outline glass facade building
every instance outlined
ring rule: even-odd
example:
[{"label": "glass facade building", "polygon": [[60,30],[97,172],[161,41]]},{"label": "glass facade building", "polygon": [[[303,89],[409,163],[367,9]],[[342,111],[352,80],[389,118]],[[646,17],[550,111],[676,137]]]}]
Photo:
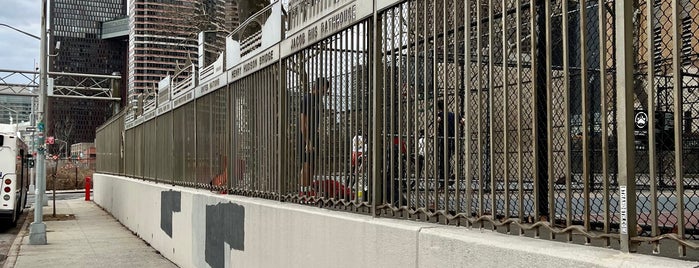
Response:
[{"label": "glass facade building", "polygon": [[[126,16],[126,0],[50,0],[49,18],[50,38],[48,49],[51,55],[49,59],[49,72],[56,72],[95,74],[111,74],[118,73],[125,74],[127,65],[127,44],[128,40],[125,36],[108,39],[102,39],[101,33],[102,23]],[[111,101],[56,97],[50,97],[48,104],[49,113],[47,120],[48,135],[65,141],[69,144],[94,141],[96,128],[112,116],[113,106],[121,104]],[[77,82],[65,79],[54,81],[58,85],[72,86]],[[125,88],[124,80],[121,88]],[[60,41],[60,47],[56,46]]]},{"label": "glass facade building", "polygon": [[0,104],[3,104],[0,107],[0,124],[5,124],[23,122],[29,122],[31,117],[31,102],[34,97],[15,95],[0,95]]}]

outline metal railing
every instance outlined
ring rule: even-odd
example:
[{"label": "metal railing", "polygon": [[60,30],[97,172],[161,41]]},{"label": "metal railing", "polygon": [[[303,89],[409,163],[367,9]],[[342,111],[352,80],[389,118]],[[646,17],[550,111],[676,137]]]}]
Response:
[{"label": "metal railing", "polygon": [[[679,256],[697,259],[697,242],[699,226],[698,134],[699,94],[699,22],[691,19],[699,14],[699,1],[601,1],[454,0],[440,1],[378,1],[372,12],[364,12],[357,0],[318,6],[298,1],[288,16],[300,28],[279,44],[281,54],[272,64],[228,81],[229,85],[126,131],[122,115],[98,130],[98,171],[237,194],[312,205],[369,214],[497,230],[502,232],[672,256],[672,248],[679,249]],[[318,15],[318,25],[296,17],[307,13]],[[298,38],[306,30],[319,36]],[[325,31],[313,32],[316,25]],[[338,8],[323,12],[322,7]],[[316,8],[309,13],[302,8]]]}]

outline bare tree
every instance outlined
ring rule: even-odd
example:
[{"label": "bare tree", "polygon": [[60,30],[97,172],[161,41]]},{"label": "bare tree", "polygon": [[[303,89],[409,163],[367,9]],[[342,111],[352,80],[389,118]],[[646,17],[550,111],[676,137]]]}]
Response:
[{"label": "bare tree", "polygon": [[[75,124],[73,116],[68,116],[54,120],[54,134],[55,138],[59,139],[66,142],[68,144],[74,143],[75,136],[73,136],[75,128]],[[60,154],[59,146],[53,149],[57,150],[50,153],[54,154]],[[68,152],[68,148],[66,148],[66,153]]]}]

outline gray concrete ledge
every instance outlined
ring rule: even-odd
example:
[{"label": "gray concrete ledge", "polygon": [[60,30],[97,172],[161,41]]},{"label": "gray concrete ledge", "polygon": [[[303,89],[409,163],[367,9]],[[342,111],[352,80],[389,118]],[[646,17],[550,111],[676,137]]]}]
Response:
[{"label": "gray concrete ledge", "polygon": [[[206,223],[202,213],[208,206],[225,203],[232,203],[244,207],[244,250],[227,249],[225,253],[226,267],[697,267],[699,263],[660,257],[637,254],[624,254],[617,250],[537,239],[503,234],[486,230],[386,218],[376,218],[365,215],[330,210],[270,200],[218,194],[208,191],[154,183],[109,175],[95,174],[95,202],[111,213],[128,228],[135,232],[165,256],[181,267],[206,267],[204,238]],[[161,192],[176,191],[181,193],[181,210],[172,215],[172,237],[160,230]]]}]

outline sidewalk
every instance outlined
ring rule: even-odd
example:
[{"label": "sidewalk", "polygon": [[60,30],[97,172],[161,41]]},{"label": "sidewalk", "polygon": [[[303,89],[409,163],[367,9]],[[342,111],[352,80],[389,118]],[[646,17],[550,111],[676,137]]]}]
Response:
[{"label": "sidewalk", "polygon": [[[4,267],[128,267],[177,267],[132,233],[94,203],[78,199],[70,200],[56,200],[56,206],[57,214],[75,214],[75,220],[51,221],[46,221],[48,245],[29,245],[29,222],[26,221],[11,248],[6,261]],[[48,206],[44,208],[44,215],[52,215],[51,201]],[[25,213],[33,214],[33,210],[26,210]]]}]

